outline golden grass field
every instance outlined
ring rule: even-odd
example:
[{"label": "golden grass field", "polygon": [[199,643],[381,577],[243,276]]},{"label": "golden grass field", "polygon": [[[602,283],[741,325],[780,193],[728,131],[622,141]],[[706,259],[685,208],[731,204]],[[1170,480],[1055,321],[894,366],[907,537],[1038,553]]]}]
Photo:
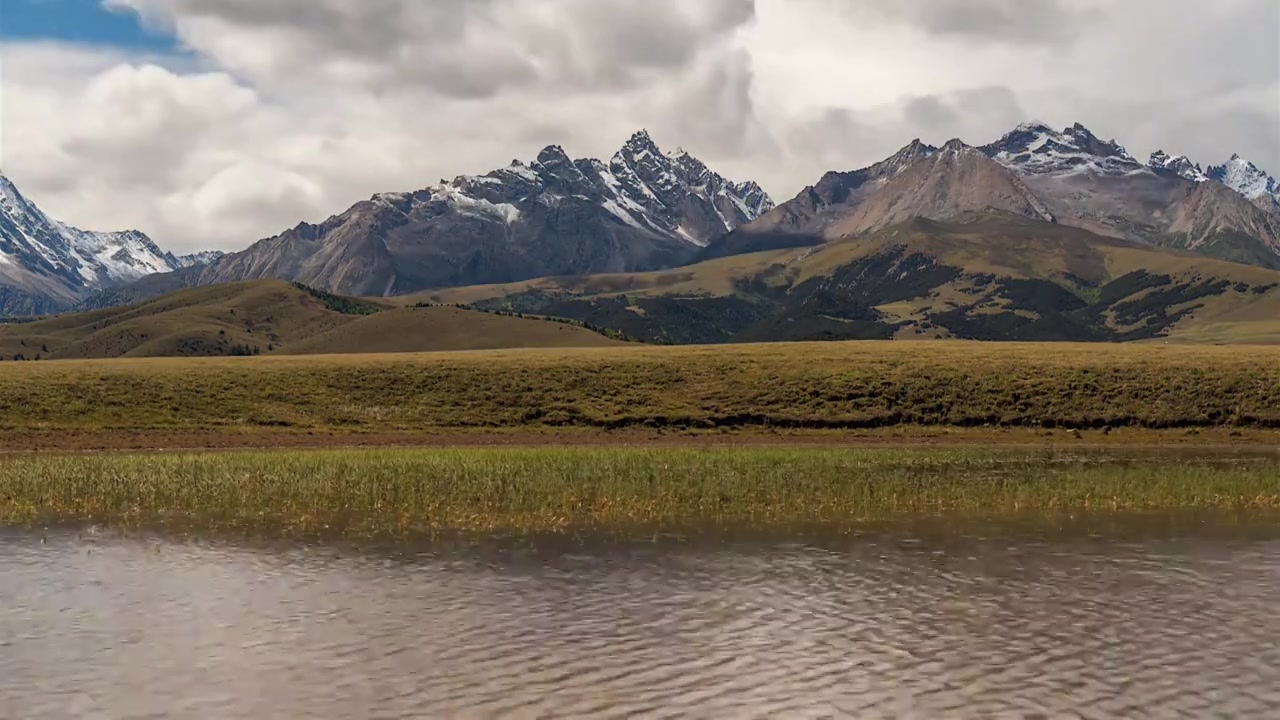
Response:
[{"label": "golden grass field", "polygon": [[[86,360],[3,364],[0,374],[0,447],[95,447],[83,438],[128,435],[132,440],[107,446],[166,447],[148,438],[181,432],[183,447],[223,446],[216,438],[234,434],[251,445],[255,438],[308,437],[322,445],[368,434],[395,434],[402,444],[443,432],[479,433],[605,431],[790,432],[820,434],[835,441],[854,431],[930,429],[974,433],[979,440],[1002,429],[1108,432],[1236,433],[1280,429],[1280,348],[1169,345],[993,344],[942,341],[872,342],[685,347],[622,346],[606,348],[504,350],[424,354]],[[260,445],[296,445],[294,441],[263,440]]]},{"label": "golden grass field", "polygon": [[[402,537],[448,531],[749,527],[815,523],[840,525],[901,515],[1193,510],[1279,511],[1280,349],[1160,345],[1042,345],[920,341],[693,347],[633,346],[415,354],[77,360],[5,364],[0,375],[0,525],[98,524],[128,528]],[[58,452],[96,448],[179,451],[130,453]],[[361,444],[422,445],[417,448],[341,449]],[[254,452],[197,452],[240,447],[278,448]],[[1127,448],[1148,443],[1191,447]],[[456,447],[493,443],[522,447]]]}]

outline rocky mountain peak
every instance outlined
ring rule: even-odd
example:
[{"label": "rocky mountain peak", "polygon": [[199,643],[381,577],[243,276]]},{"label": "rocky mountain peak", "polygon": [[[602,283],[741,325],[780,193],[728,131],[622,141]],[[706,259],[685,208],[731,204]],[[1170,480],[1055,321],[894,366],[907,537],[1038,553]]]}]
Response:
[{"label": "rocky mountain peak", "polygon": [[635,154],[646,152],[661,153],[649,132],[645,129],[641,129],[633,134],[623,146],[623,151]]},{"label": "rocky mountain peak", "polygon": [[551,169],[565,165],[571,165],[572,161],[560,145],[549,145],[538,154],[536,162]]},{"label": "rocky mountain peak", "polygon": [[1156,150],[1150,157],[1148,165],[1153,170],[1173,173],[1178,176],[1196,183],[1205,182],[1211,180],[1198,163],[1197,165],[1184,155],[1170,156],[1162,150]]},{"label": "rocky mountain peak", "polygon": [[67,307],[90,291],[135,280],[143,276],[179,269],[178,259],[161,249],[141,231],[99,232],[82,230],[52,219],[25,197],[8,177],[0,174],[0,295],[5,299],[0,314],[15,312],[46,312]]},{"label": "rocky mountain peak", "polygon": [[1042,122],[1022,123],[993,144],[983,146],[980,150],[1007,167],[1022,175],[1045,174],[1062,174],[1080,172],[1119,175],[1141,170],[1141,164],[1129,154],[1125,148],[1113,140],[1103,141],[1079,122],[1060,132],[1053,130]]},{"label": "rocky mountain peak", "polygon": [[1127,161],[1135,161],[1125,148],[1113,140],[1103,140],[1099,138],[1091,131],[1080,123],[1075,123],[1072,127],[1063,131],[1063,136],[1071,139],[1077,147],[1086,152],[1099,157],[1108,158],[1116,158]]},{"label": "rocky mountain peak", "polygon": [[1208,167],[1206,173],[1209,178],[1225,185],[1266,210],[1280,213],[1280,181],[1250,161],[1246,160],[1237,153],[1224,165]]}]

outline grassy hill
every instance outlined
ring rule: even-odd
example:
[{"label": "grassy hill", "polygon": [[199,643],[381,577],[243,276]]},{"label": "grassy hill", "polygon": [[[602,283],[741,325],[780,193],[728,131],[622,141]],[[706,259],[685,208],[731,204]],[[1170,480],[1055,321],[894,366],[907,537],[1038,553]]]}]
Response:
[{"label": "grassy hill", "polygon": [[397,308],[384,303],[336,296],[281,281],[254,281],[182,290],[129,307],[108,309],[0,326],[0,360],[308,354],[383,353],[534,347],[591,347],[618,344],[615,340],[577,326],[543,320],[503,316],[452,307]]},{"label": "grassy hill", "polygon": [[1172,341],[1228,343],[1280,343],[1280,272],[1101,236],[1079,229],[988,211],[945,223],[918,219],[871,234],[834,241],[816,247],[777,250],[719,259],[664,272],[534,280],[516,284],[453,289],[414,297],[483,308],[573,318],[644,340],[676,343],[947,338],[1007,341]]}]

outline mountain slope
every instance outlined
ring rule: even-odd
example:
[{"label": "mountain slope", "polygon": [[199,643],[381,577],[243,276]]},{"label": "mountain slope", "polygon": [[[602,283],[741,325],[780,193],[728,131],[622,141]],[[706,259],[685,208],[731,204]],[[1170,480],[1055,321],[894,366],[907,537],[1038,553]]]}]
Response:
[{"label": "mountain slope", "polygon": [[461,289],[432,293],[439,302],[471,302],[481,307],[562,316],[614,329],[644,340],[683,343],[950,337],[986,340],[1134,341],[1170,337],[1219,341],[1280,342],[1280,272],[1208,258],[1189,252],[1165,249],[1000,211],[981,211],[942,222],[919,219],[807,248],[784,249],[715,259],[683,268],[644,274],[545,279],[512,286]]},{"label": "mountain slope", "polygon": [[813,246],[874,231],[915,217],[943,220],[975,211],[992,209],[1081,228],[1105,236],[1194,251],[1203,255],[1280,269],[1280,213],[1269,213],[1272,202],[1280,209],[1279,184],[1252,165],[1234,157],[1228,165],[1206,171],[1186,158],[1157,151],[1144,166],[1115,140],[1103,140],[1079,123],[1058,132],[1041,123],[1024,123],[989,145],[974,149],[955,139],[940,149],[915,141],[884,161],[854,172],[831,172],[791,200],[721,238],[700,254],[700,260],[781,248]]},{"label": "mountain slope", "polygon": [[219,252],[180,257],[162,251],[145,235],[136,231],[107,233],[81,230],[53,220],[23,196],[12,182],[0,173],[0,316],[49,313],[67,309],[92,290],[121,285],[151,274],[168,272],[182,267],[202,264],[216,258]]},{"label": "mountain slope", "polygon": [[644,131],[635,134],[608,164],[593,159],[571,160],[559,146],[547,147],[530,165],[518,161],[482,176],[464,176],[418,192],[380,194],[319,225],[305,224],[208,265],[195,279],[201,285],[258,278],[283,277],[344,294],[398,295],[435,287],[511,281],[547,275],[637,271],[679,265],[693,258],[701,246],[772,208],[772,201],[755,183],[731,183],[685,152],[663,154]]},{"label": "mountain slope", "polygon": [[955,139],[939,149],[916,140],[884,161],[858,171],[826,174],[819,182],[757,220],[724,237],[701,254],[704,259],[786,247],[807,246],[875,230],[916,217],[943,218],[970,211],[992,208],[1043,220],[1053,220],[1051,212],[1014,174],[976,149]]},{"label": "mountain slope", "polygon": [[[1256,201],[1240,191],[1259,184],[1256,167],[1251,173],[1234,160],[1230,170],[1202,170],[1184,157],[1170,157],[1161,151],[1154,154],[1147,165],[1142,165],[1115,141],[1104,141],[1079,124],[1058,132],[1038,122],[1021,125],[982,151],[1017,174],[1060,222],[1102,234],[1166,246],[1189,248],[1206,255],[1280,268],[1280,230],[1259,213]],[[1235,186],[1220,182],[1229,175],[1236,180]]]},{"label": "mountain slope", "polygon": [[256,281],[182,290],[130,307],[67,315],[25,323],[0,325],[0,361],[90,358],[404,352],[531,347],[589,347],[619,344],[614,340],[585,328],[545,320],[517,318],[447,307],[395,308],[377,303],[312,292],[284,281]]}]

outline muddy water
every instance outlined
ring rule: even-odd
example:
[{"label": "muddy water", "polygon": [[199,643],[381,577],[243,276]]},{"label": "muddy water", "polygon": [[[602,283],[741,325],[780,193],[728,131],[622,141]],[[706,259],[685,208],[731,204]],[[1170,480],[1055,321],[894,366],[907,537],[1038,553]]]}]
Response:
[{"label": "muddy water", "polygon": [[120,537],[107,534],[0,532],[0,718],[830,717],[1280,717],[1280,529],[1269,523],[1146,519],[1087,526],[912,525],[782,540],[705,538],[682,541],[554,541],[365,549],[342,546],[290,546]]}]

